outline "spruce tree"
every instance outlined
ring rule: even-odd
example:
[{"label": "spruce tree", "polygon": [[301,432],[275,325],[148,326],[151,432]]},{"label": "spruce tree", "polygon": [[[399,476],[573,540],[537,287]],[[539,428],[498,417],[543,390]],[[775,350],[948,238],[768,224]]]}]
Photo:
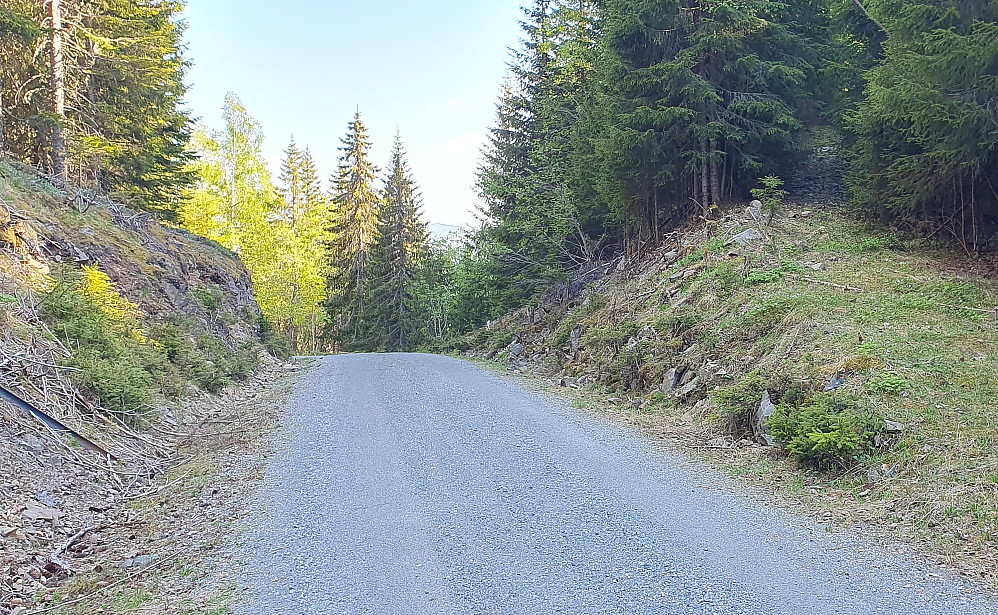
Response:
[{"label": "spruce tree", "polygon": [[368,309],[368,295],[370,291],[370,274],[368,267],[371,250],[378,239],[378,211],[380,200],[375,187],[378,170],[370,160],[370,141],[359,111],[348,125],[347,135],[343,138],[338,170],[332,179],[333,193],[331,204],[331,232],[329,256],[328,307],[334,339],[351,344],[361,343],[368,317],[372,316]]},{"label": "spruce tree", "polygon": [[503,90],[497,110],[496,125],[491,131],[477,183],[481,201],[480,213],[484,224],[480,240],[490,248],[479,252],[479,265],[491,271],[488,278],[497,280],[500,287],[487,295],[497,303],[478,315],[484,320],[493,311],[503,311],[528,298],[537,287],[562,279],[589,257],[587,235],[601,232],[592,225],[593,216],[575,190],[573,151],[579,106],[589,90],[597,36],[595,3],[590,1],[536,0],[527,10],[523,25],[525,49],[515,54],[510,64],[510,77]]},{"label": "spruce tree", "polygon": [[[189,63],[183,54],[184,24],[179,18],[184,4],[177,0],[62,0],[50,3],[33,0],[6,0],[0,11],[0,24],[29,22],[48,35],[42,47],[30,37],[5,38],[0,46],[0,100],[4,100],[4,147],[11,155],[51,171],[74,184],[105,191],[133,206],[175,218],[183,191],[193,179],[188,173],[191,121],[182,99],[188,89],[184,82]],[[51,27],[57,17],[60,28]]]},{"label": "spruce tree", "polygon": [[408,351],[418,342],[418,333],[426,327],[422,317],[417,311],[416,282],[428,235],[426,227],[421,218],[421,199],[406,158],[401,136],[397,134],[391,158],[389,171],[382,191],[380,215],[379,237],[372,253],[372,268],[374,275],[372,287],[372,298],[379,311],[378,326],[372,333],[372,345],[390,351]]},{"label": "spruce tree", "polygon": [[868,9],[888,30],[883,62],[869,72],[866,97],[850,123],[858,138],[856,164],[851,180],[857,204],[885,218],[915,219],[930,224],[935,232],[942,230],[972,251],[982,248],[998,226],[993,222],[998,215],[998,134],[995,111],[998,89],[998,5],[980,0],[958,0],[903,2],[896,0],[866,2]]},{"label": "spruce tree", "polygon": [[777,170],[795,149],[795,136],[801,125],[793,113],[813,72],[811,45],[791,27],[795,13],[790,5],[762,0],[738,2],[705,3],[682,0],[610,0],[606,4],[602,25],[603,39],[598,65],[600,90],[588,112],[589,138],[599,164],[588,180],[623,230],[622,238],[634,251],[660,242],[659,227],[666,220],[678,221],[695,212],[709,216],[713,206],[735,196],[744,197],[761,173]]}]

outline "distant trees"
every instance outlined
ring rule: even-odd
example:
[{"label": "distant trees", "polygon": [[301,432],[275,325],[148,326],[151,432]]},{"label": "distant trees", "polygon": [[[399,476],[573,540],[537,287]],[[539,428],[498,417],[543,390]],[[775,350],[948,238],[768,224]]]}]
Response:
[{"label": "distant trees", "polygon": [[358,111],[348,126],[347,136],[343,137],[338,171],[332,178],[331,216],[332,220],[330,246],[328,310],[332,318],[331,333],[335,339],[351,344],[362,344],[367,333],[365,325],[376,308],[368,305],[371,277],[371,272],[368,267],[372,249],[378,240],[380,199],[375,186],[378,170],[370,160],[370,144],[368,134]]},{"label": "distant trees", "polygon": [[236,251],[252,274],[257,299],[266,317],[302,354],[330,350],[411,350],[428,340],[441,338],[446,332],[450,304],[449,284],[453,250],[446,246],[429,246],[425,223],[421,220],[421,198],[400,137],[396,139],[387,175],[381,180],[370,158],[371,144],[359,111],[347,126],[337,172],[331,177],[331,193],[324,194],[312,154],[292,139],[284,153],[276,187],[262,155],[263,130],[234,93],[227,94],[223,110],[224,129],[216,132],[198,126],[191,139],[196,156],[188,170],[196,179],[180,211],[180,221],[187,229]]}]

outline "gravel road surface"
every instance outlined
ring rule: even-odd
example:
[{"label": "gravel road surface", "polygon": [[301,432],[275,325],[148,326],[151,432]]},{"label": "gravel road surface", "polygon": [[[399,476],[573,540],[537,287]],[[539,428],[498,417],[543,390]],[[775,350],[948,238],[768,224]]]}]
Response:
[{"label": "gravel road surface", "polygon": [[240,555],[240,599],[235,612],[254,615],[407,614],[781,614],[996,614],[997,605],[913,555],[883,549],[771,508],[737,492],[731,481],[664,451],[641,437],[546,395],[525,391],[510,380],[456,359],[422,355],[349,355],[321,359],[292,397],[276,454],[270,460]]}]

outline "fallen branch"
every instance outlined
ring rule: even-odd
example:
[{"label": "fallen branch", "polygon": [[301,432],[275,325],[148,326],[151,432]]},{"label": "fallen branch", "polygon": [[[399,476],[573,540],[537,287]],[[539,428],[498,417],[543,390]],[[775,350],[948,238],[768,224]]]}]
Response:
[{"label": "fallen branch", "polygon": [[61,556],[79,540],[87,534],[98,528],[95,526],[86,526],[71,537],[56,550],[53,554],[49,556],[49,560],[63,570],[68,574],[72,575],[74,572],[71,567],[61,560]]},{"label": "fallen branch", "polygon": [[998,306],[994,309],[985,309],[940,303],[936,303],[941,307],[953,309],[958,309],[977,312],[991,315],[995,315],[998,319]]},{"label": "fallen branch", "polygon": [[862,289],[846,285],[842,285],[798,275],[794,277],[807,282],[820,285],[827,286],[843,290],[857,292],[866,292]]}]

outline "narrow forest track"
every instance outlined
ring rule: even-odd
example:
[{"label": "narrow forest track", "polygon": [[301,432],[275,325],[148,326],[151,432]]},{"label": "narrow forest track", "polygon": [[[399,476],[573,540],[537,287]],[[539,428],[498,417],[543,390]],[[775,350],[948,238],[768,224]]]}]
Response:
[{"label": "narrow forest track", "polygon": [[286,615],[341,613],[611,613],[756,614],[901,613],[981,614],[998,612],[998,605],[903,549],[890,551],[770,508],[738,492],[729,480],[665,451],[637,435],[548,396],[526,391],[507,379],[452,358],[422,355],[349,355],[322,359],[292,397],[278,450],[270,460],[241,553],[241,598],[236,613]]}]

